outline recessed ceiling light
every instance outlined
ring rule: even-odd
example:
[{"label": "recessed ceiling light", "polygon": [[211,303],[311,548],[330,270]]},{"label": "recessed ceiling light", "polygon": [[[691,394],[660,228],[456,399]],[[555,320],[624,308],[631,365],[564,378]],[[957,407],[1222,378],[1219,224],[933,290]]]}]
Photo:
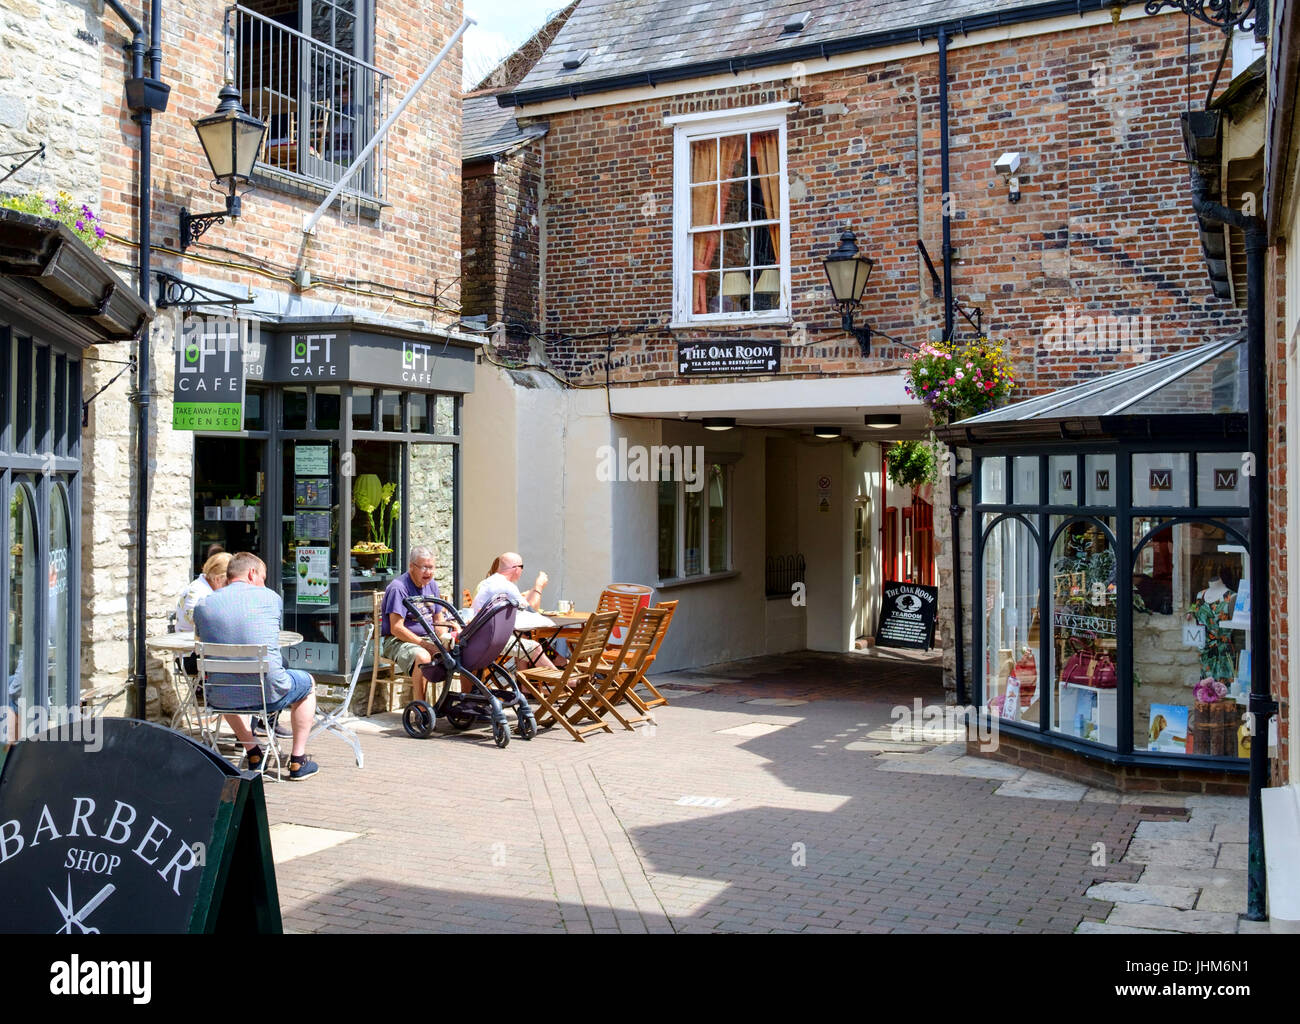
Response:
[{"label": "recessed ceiling light", "polygon": [[901,414],[867,414],[864,418],[864,422],[866,426],[879,429],[884,429],[892,427],[898,427],[901,423]]},{"label": "recessed ceiling light", "polygon": [[715,431],[724,431],[729,430],[735,427],[736,423],[735,419],[731,417],[705,417],[700,421],[705,429]]},{"label": "recessed ceiling light", "polygon": [[840,437],[842,432],[841,428],[832,426],[815,426],[813,430],[814,435],[819,438],[831,439]]}]

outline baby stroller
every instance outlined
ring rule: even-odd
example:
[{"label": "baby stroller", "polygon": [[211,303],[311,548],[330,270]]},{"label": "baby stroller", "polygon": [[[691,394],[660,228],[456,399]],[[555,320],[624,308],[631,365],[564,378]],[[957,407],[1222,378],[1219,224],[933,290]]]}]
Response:
[{"label": "baby stroller", "polygon": [[[438,716],[444,717],[458,730],[466,729],[478,722],[491,722],[493,741],[503,749],[511,738],[505,709],[515,709],[521,738],[529,741],[536,735],[537,727],[533,712],[511,673],[495,663],[512,635],[516,608],[506,596],[498,596],[466,625],[452,605],[439,598],[409,597],[404,599],[405,605],[419,620],[439,652],[423,671],[426,681],[433,686],[445,680],[448,685],[434,707],[423,701],[412,701],[403,711],[403,729],[413,738],[426,738],[432,734]],[[463,629],[456,644],[448,648],[433,629],[433,618],[438,606],[448,611]],[[451,680],[456,672],[474,683],[471,693],[451,692]]]}]

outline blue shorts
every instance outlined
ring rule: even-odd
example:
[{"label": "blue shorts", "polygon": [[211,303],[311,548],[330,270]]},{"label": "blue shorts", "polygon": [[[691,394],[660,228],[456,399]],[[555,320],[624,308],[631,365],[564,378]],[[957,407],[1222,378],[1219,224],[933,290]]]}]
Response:
[{"label": "blue shorts", "polygon": [[[296,669],[285,670],[293,681],[288,694],[267,704],[267,714],[276,713],[291,705],[300,701],[313,691],[314,683],[310,674],[305,671]],[[232,708],[209,705],[211,710],[223,713],[245,714],[254,713],[260,714],[262,710],[261,706]],[[252,689],[257,689],[255,680]]]},{"label": "blue shorts", "polygon": [[267,705],[267,713],[275,713],[302,700],[314,690],[314,683],[310,674],[306,671],[295,669],[285,669],[293,681],[289,694]]}]

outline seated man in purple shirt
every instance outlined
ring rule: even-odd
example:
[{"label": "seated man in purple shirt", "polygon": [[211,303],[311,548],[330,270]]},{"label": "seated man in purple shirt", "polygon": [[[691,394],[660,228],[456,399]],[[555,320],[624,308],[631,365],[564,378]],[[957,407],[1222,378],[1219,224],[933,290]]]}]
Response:
[{"label": "seated man in purple shirt", "polygon": [[[404,598],[418,596],[437,598],[441,596],[438,586],[434,580],[435,562],[432,550],[418,545],[411,550],[408,562],[408,572],[393,580],[386,589],[381,609],[381,654],[395,662],[398,671],[411,676],[413,700],[424,701],[426,688],[422,667],[431,663],[434,646],[420,621],[404,604]],[[460,629],[452,625],[443,626],[445,614],[439,609],[434,616],[435,630],[442,629],[440,637],[454,640]]]}]

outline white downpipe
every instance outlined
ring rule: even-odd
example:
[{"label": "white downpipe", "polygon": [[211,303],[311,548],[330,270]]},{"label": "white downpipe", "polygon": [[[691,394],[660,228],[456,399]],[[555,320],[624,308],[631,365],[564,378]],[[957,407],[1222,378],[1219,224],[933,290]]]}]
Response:
[{"label": "white downpipe", "polygon": [[386,119],[375,134],[357,156],[329,194],[312,214],[304,220],[303,233],[311,235],[317,223],[324,213],[335,200],[355,173],[370,155],[411,101],[415,97],[468,28],[478,23],[473,19],[466,16],[460,26],[427,67],[398,105]]}]

